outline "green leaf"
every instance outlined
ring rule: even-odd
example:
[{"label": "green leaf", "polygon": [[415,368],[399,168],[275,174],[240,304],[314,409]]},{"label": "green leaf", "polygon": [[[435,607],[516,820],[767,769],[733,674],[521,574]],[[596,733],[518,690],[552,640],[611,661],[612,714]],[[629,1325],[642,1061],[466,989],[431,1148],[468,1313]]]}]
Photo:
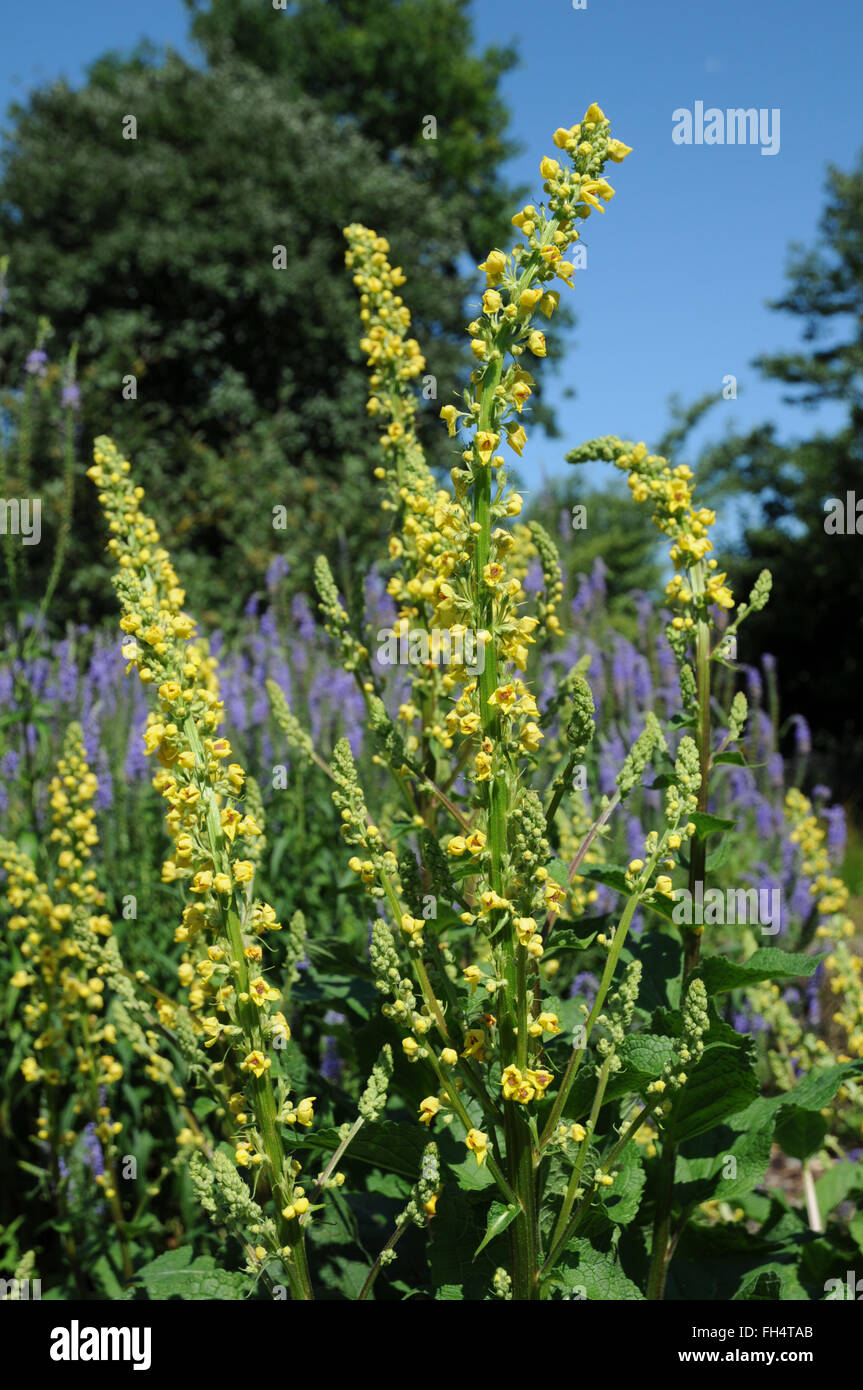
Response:
[{"label": "green leaf", "polygon": [[600,1188],[600,1204],[611,1222],[624,1227],[634,1220],[639,1210],[642,1194],[646,1180],[641,1154],[637,1144],[631,1143],[623,1151],[614,1175],[613,1186]]},{"label": "green leaf", "polygon": [[769,1123],[735,1134],[732,1142],[722,1141],[721,1145],[715,1134],[702,1135],[688,1143],[677,1158],[675,1197],[684,1206],[709,1200],[729,1201],[749,1195],[763,1180],[770,1161],[772,1145],[773,1123]]},{"label": "green leaf", "polygon": [[701,964],[701,972],[708,994],[716,994],[743,986],[753,985],[766,980],[782,980],[813,976],[823,957],[787,952],[775,947],[758,949],[744,962],[734,962],[719,956],[704,958]]},{"label": "green leaf", "polygon": [[103,1255],[93,1264],[93,1274],[108,1299],[120,1301],[130,1296],[120,1283],[108,1257]]},{"label": "green leaf", "polygon": [[144,1286],[150,1299],[160,1301],[175,1298],[198,1301],[209,1300],[242,1300],[252,1291],[253,1281],[246,1275],[219,1268],[211,1255],[194,1258],[194,1252],[190,1246],[184,1246],[164,1253],[138,1271],[137,1278]]},{"label": "green leaf", "polygon": [[[429,1268],[436,1298],[475,1300],[484,1300],[490,1292],[496,1261],[487,1249],[475,1254],[483,1238],[486,1226],[486,1200],[458,1190],[448,1183],[440,1197],[428,1247]],[[460,1291],[443,1293],[447,1286]]]},{"label": "green leaf", "polygon": [[[597,881],[626,897],[630,897],[630,889],[626,883],[626,872],[623,867],[607,865],[590,865],[580,870],[582,876],[593,881]],[[673,921],[674,902],[657,893],[651,902],[643,902],[640,906],[650,909],[669,921]]]},{"label": "green leaf", "polygon": [[669,719],[668,723],[668,727],[672,729],[679,729],[684,728],[693,729],[697,729],[697,723],[695,717],[684,712],[678,712]]},{"label": "green leaf", "polygon": [[775,1116],[777,1112],[793,1105],[798,1109],[820,1111],[828,1105],[845,1080],[851,1076],[859,1076],[863,1070],[863,1058],[812,1071],[790,1091],[772,1097],[760,1097],[743,1110],[732,1115],[729,1122],[737,1129],[759,1127]]},{"label": "green leaf", "polygon": [[449,1163],[449,1170],[455,1178],[461,1190],[465,1192],[480,1192],[495,1185],[494,1180],[485,1164],[478,1165],[473,1155],[469,1156],[458,1163]]},{"label": "green leaf", "polygon": [[629,1083],[639,1082],[631,1088],[638,1090],[638,1086],[661,1076],[665,1065],[674,1052],[674,1042],[670,1038],[649,1033],[640,1033],[627,1036],[618,1049],[618,1054],[624,1065],[621,1072],[613,1075],[625,1074]]},{"label": "green leaf", "polygon": [[724,834],[720,839],[716,847],[709,852],[706,859],[705,868],[706,875],[710,876],[717,870],[725,866],[732,854],[732,838]]},{"label": "green leaf", "polygon": [[570,882],[568,865],[562,860],[558,858],[553,858],[547,862],[546,867],[551,878],[559,885],[568,890]]},{"label": "green leaf", "polygon": [[[649,1033],[628,1035],[617,1051],[623,1063],[619,1071],[612,1073],[605,1091],[606,1104],[624,1095],[644,1092],[647,1084],[662,1075],[665,1063],[673,1056],[674,1046],[672,1039]],[[588,1066],[581,1066],[564,1110],[567,1119],[581,1120],[590,1110],[596,1086],[595,1072]]]},{"label": "green leaf", "polygon": [[743,755],[738,751],[726,751],[716,755],[711,761],[712,767],[724,765],[739,766],[744,767],[748,765]]},{"label": "green leaf", "polygon": [[598,933],[594,931],[587,935],[580,935],[577,931],[570,929],[553,929],[549,936],[545,949],[546,955],[556,951],[573,950],[583,950],[589,948]]},{"label": "green leaf", "polygon": [[820,1112],[789,1104],[781,1110],[776,1123],[774,1138],[784,1152],[791,1157],[803,1160],[811,1156],[820,1148],[829,1129],[829,1121]]},{"label": "green leaf", "polygon": [[567,1293],[573,1293],[592,1301],[643,1301],[643,1296],[639,1288],[630,1280],[621,1267],[614,1251],[598,1251],[585,1239],[577,1238],[569,1246],[555,1272]]},{"label": "green leaf", "polygon": [[835,1163],[815,1182],[815,1192],[820,1213],[824,1219],[844,1201],[855,1188],[860,1187],[863,1182],[863,1174],[859,1165],[847,1160]]},{"label": "green leaf", "polygon": [[807,1299],[807,1295],[799,1280],[796,1270],[793,1266],[776,1261],[771,1261],[747,1273],[743,1278],[737,1292],[732,1295],[733,1301],[803,1301]]},{"label": "green leaf", "polygon": [[706,839],[709,835],[735,828],[736,821],[703,812],[693,812],[689,819],[696,826],[696,834],[701,839]]},{"label": "green leaf", "polygon": [[[418,1132],[418,1127],[387,1121],[365,1123],[347,1150],[347,1157],[377,1166],[387,1172],[396,1173],[415,1181],[419,1173],[423,1151],[427,1141],[424,1132]],[[342,1141],[337,1127],[305,1133],[287,1132],[282,1135],[285,1147],[334,1153]]]},{"label": "green leaf", "polygon": [[751,1048],[749,1040],[742,1040],[739,1047],[723,1044],[709,1045],[697,1064],[688,1074],[687,1082],[675,1098],[668,1126],[678,1143],[703,1133],[739,1109],[747,1100],[751,1100],[758,1094],[758,1081],[749,1059]]},{"label": "green leaf", "polygon": [[858,1211],[850,1222],[848,1228],[850,1236],[857,1246],[863,1253],[863,1211]]},{"label": "green leaf", "polygon": [[474,1254],[474,1260],[488,1244],[505,1230],[519,1214],[519,1208],[513,1204],[505,1205],[498,1202],[493,1202],[489,1210],[486,1232]]}]

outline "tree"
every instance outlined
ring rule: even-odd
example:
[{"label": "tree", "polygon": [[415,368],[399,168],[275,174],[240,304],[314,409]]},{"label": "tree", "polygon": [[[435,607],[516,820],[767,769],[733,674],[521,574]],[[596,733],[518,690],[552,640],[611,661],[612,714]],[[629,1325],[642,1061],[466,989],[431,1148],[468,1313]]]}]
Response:
[{"label": "tree", "polygon": [[761,356],[756,364],[767,378],[789,386],[785,400],[806,410],[828,401],[847,406],[848,422],[832,436],[821,432],[786,446],[778,440],[773,426],[762,426],[741,437],[731,437],[704,454],[698,467],[706,476],[727,480],[759,500],[760,518],[746,527],[740,553],[731,568],[736,587],[742,591],[765,565],[773,571],[774,587],[768,608],[748,622],[750,643],[776,656],[784,713],[801,713],[813,727],[817,773],[843,795],[857,794],[863,763],[863,737],[859,725],[860,688],[863,677],[863,571],[860,534],[836,531],[829,521],[831,499],[841,499],[844,511],[848,492],[863,501],[863,151],[849,174],[830,166],[827,177],[827,201],[814,248],[793,247],[787,271],[788,291],[769,307],[795,315],[801,324],[802,344],[795,352]]},{"label": "tree", "polygon": [[[219,610],[239,606],[275,552],[286,553],[301,584],[314,552],[326,548],[336,564],[375,551],[384,523],[370,482],[377,440],[364,412],[365,384],[353,286],[344,270],[342,226],[359,219],[385,233],[408,278],[406,292],[429,367],[423,429],[433,463],[449,467],[453,456],[436,418],[441,401],[470,368],[465,335],[466,262],[503,240],[516,194],[500,181],[506,117],[496,86],[514,57],[506,49],[473,56],[464,0],[411,0],[370,5],[301,3],[289,11],[216,1],[192,17],[206,59],[203,68],[145,45],[127,60],[111,54],[94,64],[81,91],[57,83],[12,109],[0,180],[0,248],[12,254],[3,339],[10,381],[19,378],[38,314],[51,316],[58,353],[79,341],[82,455],[98,432],[114,433],[153,496],[166,544],[176,549],[183,578]],[[102,539],[88,491],[77,497],[73,577],[66,591],[83,617],[100,584]],[[289,534],[273,530],[273,507],[287,507]],[[437,139],[423,138],[423,117],[437,118]]]}]

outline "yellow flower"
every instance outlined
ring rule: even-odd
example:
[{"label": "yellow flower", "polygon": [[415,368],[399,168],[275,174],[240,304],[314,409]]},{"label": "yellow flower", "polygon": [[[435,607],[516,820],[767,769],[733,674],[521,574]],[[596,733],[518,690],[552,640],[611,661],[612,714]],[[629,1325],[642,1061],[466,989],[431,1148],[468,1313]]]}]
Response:
[{"label": "yellow flower", "polygon": [[478,985],[482,978],[482,973],[477,965],[471,965],[463,970],[463,974],[470,986],[470,994],[473,995]]},{"label": "yellow flower", "polygon": [[710,599],[724,609],[729,609],[733,607],[734,601],[732,592],[725,582],[726,573],[712,574],[707,581],[707,591]]},{"label": "yellow flower", "polygon": [[494,287],[500,282],[506,267],[506,257],[500,250],[493,250],[489,255],[486,261],[480,264],[478,268],[485,272],[489,287]]},{"label": "yellow flower", "polygon": [[476,830],[466,839],[466,846],[472,855],[476,855],[480,854],[484,848],[487,842],[485,834],[483,832]]},{"label": "yellow flower", "polygon": [[490,696],[488,702],[489,706],[498,706],[503,714],[508,714],[517,700],[517,693],[514,684],[509,684],[497,688]]},{"label": "yellow flower", "polygon": [[536,1089],[530,1078],[530,1073],[524,1074],[514,1065],[510,1065],[503,1072],[501,1082],[504,1098],[526,1105],[536,1094]]},{"label": "yellow flower", "polygon": [[514,919],[514,924],[518,941],[520,945],[527,947],[536,931],[536,923],[534,917],[518,917]]},{"label": "yellow flower", "polygon": [[537,1096],[541,1098],[544,1092],[553,1079],[551,1073],[542,1069],[537,1070],[527,1070],[525,1073],[525,1078],[528,1083],[534,1087]]},{"label": "yellow flower", "polygon": [[488,1146],[488,1135],[474,1128],[472,1128],[468,1133],[465,1140],[467,1148],[475,1155],[478,1166],[482,1166],[486,1159]]},{"label": "yellow flower", "polygon": [[565,900],[566,892],[564,888],[554,880],[546,884],[545,895],[546,904],[550,911],[557,911]]},{"label": "yellow flower", "polygon": [[263,977],[259,977],[249,982],[249,996],[258,1007],[262,1007],[265,1002],[276,1002],[280,997],[280,992],[276,989],[269,986]]},{"label": "yellow flower", "polygon": [[522,729],[520,735],[520,742],[522,747],[527,751],[534,752],[538,750],[540,740],[545,736],[537,724],[533,722],[528,722]]},{"label": "yellow flower", "polygon": [[480,896],[481,911],[483,915],[487,914],[495,910],[508,908],[510,904],[509,900],[505,899],[494,890],[489,889],[483,892]]},{"label": "yellow flower", "polygon": [[520,456],[527,441],[527,437],[525,429],[521,426],[508,429],[507,436],[508,442],[511,448]]},{"label": "yellow flower", "polygon": [[557,160],[546,156],[541,160],[540,169],[540,174],[544,180],[549,180],[559,178],[562,172],[561,166]]},{"label": "yellow flower", "polygon": [[419,1112],[420,1122],[429,1125],[440,1109],[440,1100],[434,1096],[428,1096],[420,1103]]},{"label": "yellow flower", "polygon": [[241,1064],[241,1070],[251,1071],[258,1078],[262,1077],[267,1070],[272,1066],[271,1059],[266,1057],[259,1051],[256,1050],[249,1053]]},{"label": "yellow flower", "polygon": [[500,441],[500,435],[491,430],[480,430],[476,436],[476,446],[481,460],[483,464],[487,464],[498,445]]},{"label": "yellow flower", "polygon": [[478,1029],[470,1029],[465,1036],[465,1047],[462,1053],[462,1057],[473,1057],[478,1061],[483,1061],[485,1057],[484,1042],[485,1044],[485,1034],[484,1030]]},{"label": "yellow flower", "polygon": [[301,1100],[295,1111],[296,1117],[299,1124],[306,1127],[311,1126],[314,1116],[313,1103],[316,1099],[315,1095]]},{"label": "yellow flower", "polygon": [[546,357],[546,343],[544,333],[540,330],[535,330],[530,333],[528,340],[528,345],[529,349],[535,356],[542,357]]}]

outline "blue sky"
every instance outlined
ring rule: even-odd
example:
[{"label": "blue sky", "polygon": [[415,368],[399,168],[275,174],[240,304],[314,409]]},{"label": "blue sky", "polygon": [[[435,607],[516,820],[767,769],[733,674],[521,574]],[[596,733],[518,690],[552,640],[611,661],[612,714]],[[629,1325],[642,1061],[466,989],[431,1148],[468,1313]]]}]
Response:
[{"label": "blue sky", "polygon": [[[595,434],[614,433],[655,443],[668,421],[668,397],[677,392],[685,402],[720,386],[727,373],[738,377],[739,398],[717,404],[695,440],[773,418],[786,438],[812,427],[812,419],[781,404],[781,389],[762,382],[749,365],[757,353],[790,347],[797,341],[794,320],[765,308],[782,290],[788,243],[811,241],[822,209],[826,163],[848,169],[863,143],[859,70],[863,22],[858,0],[834,0],[818,6],[807,0],[728,0],[721,6],[682,0],[587,0],[586,9],[574,10],[571,0],[474,0],[473,13],[479,44],[514,41],[522,54],[519,68],[504,79],[503,92],[512,113],[511,132],[526,148],[507,170],[513,180],[539,189],[538,165],[556,126],[572,124],[595,99],[610,117],[613,133],[635,149],[611,174],[617,194],[603,218],[594,213],[585,234],[589,261],[569,298],[579,317],[574,351],[553,386],[563,438],[548,442],[537,432],[525,453],[522,472],[530,486],[567,469],[561,458],[568,447]],[[142,36],[189,53],[183,0],[152,0],[140,7],[109,0],[41,0],[38,6],[18,5],[5,17],[0,72],[0,106],[61,75],[77,82],[86,64],[108,48],[129,48]],[[780,149],[764,156],[757,145],[676,145],[671,139],[674,109],[705,107],[780,110]],[[836,408],[819,411],[817,424],[831,429],[842,415]]]}]

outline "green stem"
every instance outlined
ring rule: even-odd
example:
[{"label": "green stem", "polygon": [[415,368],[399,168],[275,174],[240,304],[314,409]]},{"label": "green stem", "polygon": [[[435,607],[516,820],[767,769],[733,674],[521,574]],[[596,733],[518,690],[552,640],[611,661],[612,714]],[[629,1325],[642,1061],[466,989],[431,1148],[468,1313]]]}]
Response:
[{"label": "green stem", "polygon": [[[656,1100],[643,1107],[628,1124],[615,1145],[603,1161],[598,1173],[606,1174],[610,1171],[622,1151],[649,1117],[660,1102]],[[553,1243],[540,1274],[544,1275],[553,1265],[559,1255],[571,1240],[578,1226],[590,1209],[591,1192],[574,1215],[558,1240]]]},{"label": "green stem", "polygon": [[[668,1269],[676,1242],[671,1242],[671,1212],[673,1201],[677,1151],[677,1145],[669,1139],[663,1143],[647,1290],[647,1299],[662,1301]],[[697,802],[698,812],[707,813],[711,764],[710,655],[710,627],[703,615],[697,621],[695,654],[698,715],[696,735],[701,779]],[[705,886],[706,864],[706,840],[695,834],[690,845],[689,889],[691,902],[695,900],[697,883]],[[701,930],[693,929],[684,932],[683,984],[698,966],[700,954]],[[703,563],[699,563],[691,573],[693,592],[697,599],[704,595],[705,571]]]},{"label": "green stem", "polygon": [[552,1236],[552,1250],[556,1249],[565,1233],[578,1188],[586,1157],[588,1153],[604,1097],[611,1068],[613,1053],[610,1053],[602,1064],[589,1120],[577,1160],[572,1170],[561,1209]]},{"label": "green stem", "polygon": [[[613,977],[633,915],[640,899],[638,890],[629,897],[617,927],[607,959],[596,998],[585,1025],[582,1041],[573,1047],[564,1075],[547,1122],[539,1142],[540,1153],[544,1150],[553,1136],[589,1041],[594,1024],[601,1011]],[[654,855],[642,875],[644,882],[648,881],[658,855]]]},{"label": "green stem", "polygon": [[[711,764],[710,657],[710,631],[708,623],[702,618],[698,622],[696,632],[696,684],[698,707],[698,721],[696,734],[701,780],[698,795],[697,809],[701,813],[707,813]],[[689,890],[693,901],[697,882],[704,884],[706,868],[706,841],[697,835],[692,840],[690,850]],[[684,982],[698,965],[700,953],[701,930],[689,930],[684,933],[684,953],[683,976]],[[703,589],[703,577],[694,573],[694,591],[699,593],[698,582]]]}]

